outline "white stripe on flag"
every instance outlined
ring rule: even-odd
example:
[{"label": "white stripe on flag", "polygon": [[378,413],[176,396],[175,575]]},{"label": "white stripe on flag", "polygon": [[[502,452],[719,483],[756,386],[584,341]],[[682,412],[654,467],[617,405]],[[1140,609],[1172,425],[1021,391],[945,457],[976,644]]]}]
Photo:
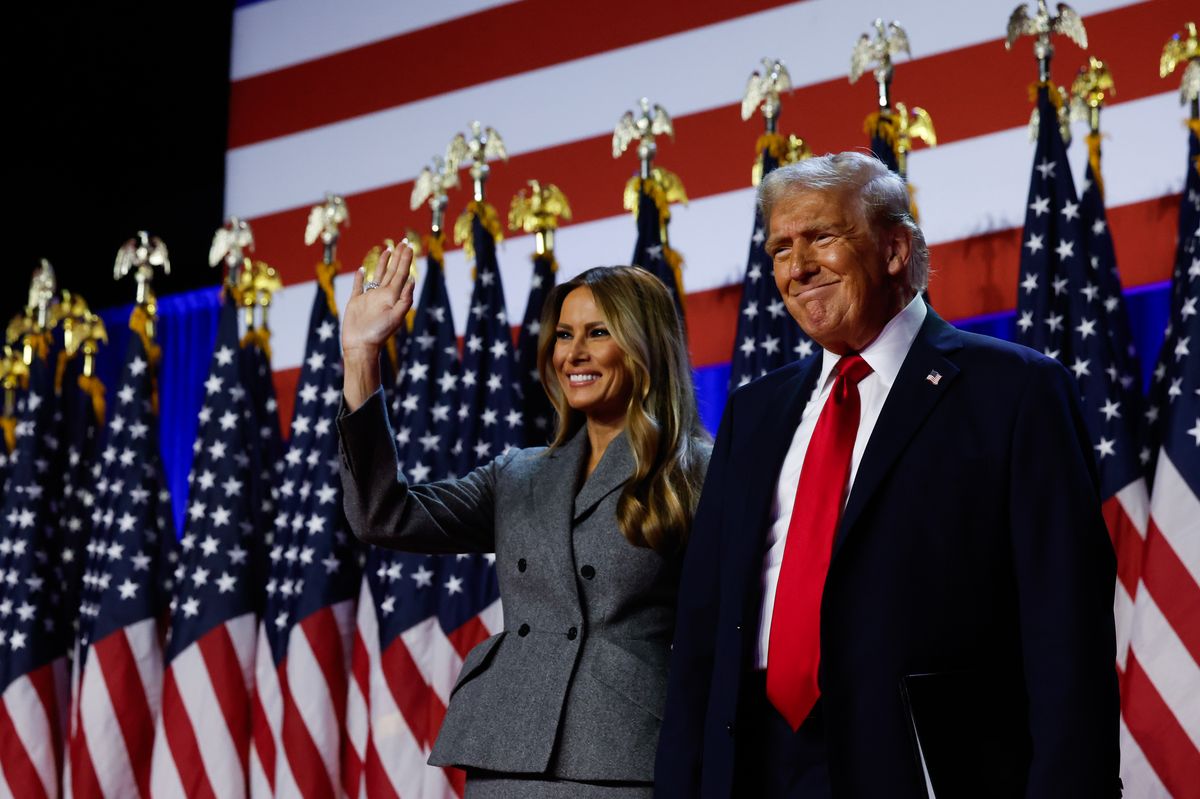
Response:
[{"label": "white stripe on flag", "polygon": [[[1151,512],[1156,526],[1189,573],[1195,584],[1200,587],[1200,498],[1193,494],[1190,487],[1171,460],[1167,451],[1163,448],[1160,452],[1151,502]],[[1192,596],[1193,601],[1200,601],[1200,597]]]},{"label": "white stripe on flag", "polygon": [[462,659],[443,631],[435,615],[420,622],[402,633],[400,637],[412,656],[413,660],[424,679],[444,705],[448,704],[450,695],[462,665]]},{"label": "white stripe on flag", "polygon": [[[260,624],[258,630],[258,637],[255,660],[255,690],[269,728],[277,761],[282,755],[282,744],[280,738],[280,732],[282,721],[282,704],[278,677],[264,626]],[[270,781],[274,776],[266,773],[252,740],[251,745],[250,776],[250,795],[255,799],[272,799],[272,792]]]},{"label": "white stripe on flag", "polygon": [[[916,151],[909,156],[909,174],[919,193],[922,227],[929,244],[954,241],[999,230],[1023,227],[1028,194],[1028,172],[1013,165],[1030,163],[1034,148],[1025,125]],[[1184,176],[1177,158],[1147,157],[1147,153],[1178,153],[1186,150],[1186,131],[1168,122],[1180,118],[1176,94],[1164,93],[1106,107],[1104,114],[1105,145],[1103,162],[1107,209],[1181,191]],[[1087,149],[1077,145],[1067,152],[1077,184],[1081,184],[1086,167]],[[674,212],[672,216],[672,242],[677,241]],[[1148,124],[1152,118],[1164,124]]]},{"label": "white stripe on flag", "polygon": [[1122,718],[1120,726],[1121,776],[1124,789],[1124,795],[1133,799],[1173,799],[1147,760],[1144,753]]},{"label": "white stripe on flag", "polygon": [[151,767],[151,792],[154,799],[184,799],[187,795],[164,728],[164,715],[160,712],[156,721]]},{"label": "white stripe on flag", "polygon": [[36,770],[47,796],[54,797],[57,793],[57,777],[53,741],[55,733],[48,711],[28,676],[23,675],[8,686],[2,698],[14,731],[22,747]]},{"label": "white stripe on flag", "polygon": [[[138,790],[132,770],[132,765],[105,681],[98,651],[93,647],[88,653],[81,685],[80,698],[80,721],[93,771],[105,796],[110,797],[137,796]],[[146,620],[138,624],[154,624],[153,620]],[[124,635],[126,631],[116,631],[114,635]],[[136,635],[128,635],[131,644]]]},{"label": "white stripe on flag", "polygon": [[125,627],[124,632],[138,672],[143,691],[152,718],[157,719],[160,713],[163,685],[163,656],[159,636],[157,619],[147,619]]},{"label": "white stripe on flag", "polygon": [[171,662],[175,683],[195,736],[206,775],[215,794],[220,797],[233,797],[245,795],[245,781],[238,748],[223,714],[220,700],[197,641],[179,653]]},{"label": "white stripe on flag", "polygon": [[[287,661],[288,683],[291,697],[306,728],[323,761],[331,784],[337,788],[340,784],[339,748],[341,724],[337,716],[331,690],[313,650],[314,645],[324,648],[338,645],[333,641],[310,642],[302,626],[297,625],[293,630],[290,638]],[[316,613],[327,613],[329,609],[322,609]]]},{"label": "white stripe on flag", "polygon": [[1200,666],[1194,660],[1146,588],[1145,582],[1139,584],[1136,600],[1136,612],[1130,648],[1149,680],[1164,702],[1174,714],[1195,748],[1200,749],[1200,686]]},{"label": "white stripe on flag", "polygon": [[[879,13],[872,0],[797,3],[489,82],[227,151],[225,213],[252,218],[320,199],[328,189],[350,194],[414,178],[427,154],[444,153],[448,135],[471,120],[462,118],[464,110],[501,132],[511,157],[586,138],[611,134],[616,117],[643,95],[663,105],[676,117],[740,101],[747,71],[769,52],[787,60],[794,86],[804,86],[847,75],[847,44],[856,41],[866,23]],[[948,19],[938,4],[912,4],[906,8],[908,30],[935,32],[913,39],[919,56],[945,52],[996,38],[1011,9],[1004,0],[988,0],[995,14],[977,10]],[[1083,14],[1130,4],[1126,2],[1088,0],[1072,3]],[[802,53],[797,51],[796,30],[806,31]],[[554,97],[551,103],[519,102],[529,97]],[[408,154],[404,163],[398,163],[397,153]],[[996,58],[1015,57],[998,50]]]},{"label": "white stripe on flag", "polygon": [[[366,684],[360,684],[352,669],[349,675],[346,714],[346,731],[347,741],[359,763],[365,763],[370,721],[369,708],[370,671],[378,667],[377,658],[371,659],[372,650],[377,654],[378,629],[374,603],[368,579],[364,576],[361,582],[356,618],[355,648],[351,649],[352,656],[358,645],[362,645],[367,654]],[[360,794],[363,789],[362,775],[360,770]],[[369,646],[372,639],[377,643],[374,647]]]},{"label": "white stripe on flag", "polygon": [[440,0],[436,3],[398,3],[393,0],[356,0],[352,3],[331,4],[325,0],[288,0],[288,2],[263,2],[246,5],[236,9],[234,15],[230,78],[234,81],[345,50],[351,49],[507,3],[513,0]]},{"label": "white stripe on flag", "polygon": [[1129,595],[1121,581],[1118,578],[1115,582],[1114,605],[1115,628],[1116,634],[1116,659],[1117,665],[1121,672],[1125,672],[1131,634],[1134,621],[1135,607],[1133,598]]},{"label": "white stripe on flag", "polygon": [[[371,737],[383,768],[397,795],[401,797],[453,797],[453,791],[442,768],[427,766],[428,750],[416,740],[387,685],[381,669],[373,669],[371,673]],[[398,638],[392,642],[391,647],[406,647],[405,640]],[[372,656],[378,663],[380,654],[373,650]],[[409,712],[424,712],[424,707],[415,709],[409,708]]]},{"label": "white stripe on flag", "polygon": [[495,635],[504,629],[504,621],[502,601],[497,599],[480,612],[479,618],[490,635]]},{"label": "white stripe on flag", "polygon": [[[258,702],[263,705],[263,711],[275,750],[276,761],[280,758],[283,745],[280,739],[280,729],[283,724],[283,700],[280,694],[280,677],[275,670],[275,659],[271,655],[271,646],[266,638],[266,629],[261,623],[258,627],[258,643],[254,656],[254,689],[258,694]],[[251,740],[250,785],[250,795],[255,799],[272,799],[271,781],[276,775],[266,773]]]}]

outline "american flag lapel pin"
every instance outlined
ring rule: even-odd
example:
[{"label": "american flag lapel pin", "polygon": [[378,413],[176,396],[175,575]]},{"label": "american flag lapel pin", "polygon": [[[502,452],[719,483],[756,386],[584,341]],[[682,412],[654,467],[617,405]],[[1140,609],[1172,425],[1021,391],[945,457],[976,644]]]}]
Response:
[{"label": "american flag lapel pin", "polygon": [[931,370],[925,379],[932,385],[937,386],[942,378],[942,376],[939,372],[935,370]]}]

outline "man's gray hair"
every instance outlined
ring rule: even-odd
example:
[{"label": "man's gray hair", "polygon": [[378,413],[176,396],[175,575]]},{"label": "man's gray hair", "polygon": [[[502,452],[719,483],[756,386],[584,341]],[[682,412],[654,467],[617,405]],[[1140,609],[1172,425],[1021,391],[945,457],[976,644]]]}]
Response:
[{"label": "man's gray hair", "polygon": [[788,196],[809,191],[852,194],[858,198],[863,215],[874,232],[878,233],[903,226],[913,234],[907,273],[908,287],[915,292],[923,291],[928,284],[929,254],[923,233],[912,217],[907,186],[901,178],[872,155],[854,151],[815,157],[780,167],[767,175],[758,187],[757,202],[768,236],[771,211],[777,202]]}]

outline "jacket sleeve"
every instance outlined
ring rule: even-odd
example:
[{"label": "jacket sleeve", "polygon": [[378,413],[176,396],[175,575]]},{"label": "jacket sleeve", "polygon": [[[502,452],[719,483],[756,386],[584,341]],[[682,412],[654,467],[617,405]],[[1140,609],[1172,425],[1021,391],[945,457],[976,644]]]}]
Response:
[{"label": "jacket sleeve", "polygon": [[463,478],[409,486],[399,465],[392,432],[387,417],[383,392],[378,389],[362,406],[351,413],[342,412],[338,419],[341,475],[345,516],[356,537],[368,544],[407,551],[434,554],[470,552],[489,552],[494,550],[495,478],[507,460],[502,457],[474,470]]},{"label": "jacket sleeve", "polygon": [[699,796],[702,759],[719,608],[718,568],[726,475],[732,437],[732,408],[735,400],[732,396],[727,404],[709,460],[706,476],[687,545],[678,599],[676,625],[669,668],[668,690],[655,767],[655,795],[661,798]]},{"label": "jacket sleeve", "polygon": [[1013,424],[1010,470],[1011,537],[1017,586],[1024,673],[1028,694],[1032,758],[1027,797],[1119,797],[1119,704],[1115,657],[1113,598],[1116,575],[1115,557],[1102,514],[1093,450],[1071,377],[1056,361],[1034,361]]}]

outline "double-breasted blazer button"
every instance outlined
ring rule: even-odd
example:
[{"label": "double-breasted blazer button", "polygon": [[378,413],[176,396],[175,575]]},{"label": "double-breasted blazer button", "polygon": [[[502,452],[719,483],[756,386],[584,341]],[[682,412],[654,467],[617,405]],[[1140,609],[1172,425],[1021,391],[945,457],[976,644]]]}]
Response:
[{"label": "double-breasted blazer button", "polygon": [[522,624],[518,629],[518,635],[522,637],[527,636],[530,631],[529,624]]},{"label": "double-breasted blazer button", "polygon": [[517,561],[517,567],[519,572],[525,572],[527,568],[527,563],[526,559],[522,558]]},{"label": "double-breasted blazer button", "polygon": [[726,726],[726,730],[729,736],[732,737],[734,736],[735,732],[734,724],[729,722]]},{"label": "double-breasted blazer button", "polygon": [[596,571],[594,567],[590,565],[584,565],[580,571],[581,575],[586,579],[590,580],[594,578]]},{"label": "double-breasted blazer button", "polygon": [[570,640],[574,640],[577,638],[578,632],[577,628],[573,626],[567,631],[567,638]]}]

